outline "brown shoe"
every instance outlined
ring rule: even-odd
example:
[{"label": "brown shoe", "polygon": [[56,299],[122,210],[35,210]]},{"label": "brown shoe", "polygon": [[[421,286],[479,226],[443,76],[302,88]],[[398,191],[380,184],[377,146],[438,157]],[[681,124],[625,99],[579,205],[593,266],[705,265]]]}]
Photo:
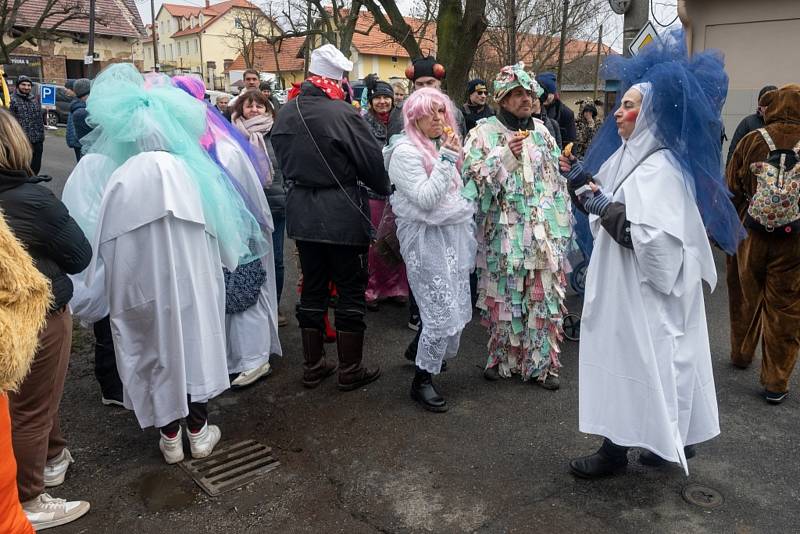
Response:
[{"label": "brown shoe", "polygon": [[380,368],[368,369],[362,366],[364,332],[349,332],[337,331],[337,345],[340,367],[338,381],[338,389],[342,391],[351,391],[362,387],[376,380],[381,374]]},{"label": "brown shoe", "polygon": [[326,362],[322,332],[316,329],[304,328],[301,332],[304,359],[302,384],[307,388],[315,388],[326,378],[334,373],[338,366],[335,362]]}]

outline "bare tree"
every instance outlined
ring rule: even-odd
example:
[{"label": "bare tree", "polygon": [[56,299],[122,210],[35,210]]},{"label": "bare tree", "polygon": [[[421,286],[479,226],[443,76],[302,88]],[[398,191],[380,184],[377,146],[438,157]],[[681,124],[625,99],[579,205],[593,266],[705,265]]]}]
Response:
[{"label": "bare tree", "polygon": [[[59,30],[68,22],[78,20],[87,20],[89,16],[88,7],[84,1],[80,0],[0,0],[0,58],[0,63],[9,63],[11,52],[27,43],[37,46],[41,40],[57,39],[67,32]],[[38,13],[38,15],[26,15],[29,13]],[[98,23],[102,23],[98,17]]]},{"label": "bare tree", "polygon": [[272,36],[276,34],[280,35],[282,32],[276,30],[276,26],[271,18],[259,9],[236,8],[233,12],[235,23],[233,29],[226,33],[226,39],[231,49],[242,56],[247,69],[254,68],[255,62],[256,42],[265,35]]},{"label": "bare tree", "polygon": [[575,40],[592,41],[596,39],[597,29],[610,16],[605,0],[580,0],[571,2],[569,10],[564,14],[564,0],[487,0],[488,30],[481,45],[482,50],[480,55],[487,64],[479,66],[483,70],[497,72],[501,66],[521,61],[536,72],[553,68],[558,64],[558,60],[562,23],[566,17],[566,33],[565,46],[568,51],[566,59],[567,63],[593,53],[595,48],[591,43],[586,42],[582,48],[575,48]]},{"label": "bare tree", "polygon": [[[476,51],[488,23],[485,13],[487,0],[456,0],[439,0],[427,8],[431,15],[435,12],[437,42],[437,59],[447,68],[447,77],[443,85],[445,89],[450,88],[458,91],[465,86]],[[424,56],[418,38],[410,24],[405,20],[396,0],[364,0],[363,4],[373,15],[382,32],[390,36],[407,51],[412,58]]]}]

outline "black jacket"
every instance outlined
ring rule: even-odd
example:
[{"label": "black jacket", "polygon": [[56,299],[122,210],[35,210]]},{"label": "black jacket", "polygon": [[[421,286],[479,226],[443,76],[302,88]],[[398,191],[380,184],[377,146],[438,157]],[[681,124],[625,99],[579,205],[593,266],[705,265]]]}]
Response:
[{"label": "black jacket", "polygon": [[[381,147],[356,109],[343,101],[330,99],[318,88],[308,82],[303,82],[299,97],[283,106],[271,131],[271,141],[288,189],[287,200],[287,232],[289,237],[297,240],[359,246],[368,245],[372,236],[367,195],[360,182],[381,195],[390,195],[389,179],[384,167]],[[309,135],[300,117],[298,106],[313,137]]]},{"label": "black jacket", "polygon": [[91,259],[92,253],[91,247],[81,229],[69,214],[62,202],[55,197],[51,191],[38,183],[48,179],[39,177],[27,177],[23,171],[0,171],[0,207],[3,211],[7,222],[17,238],[24,244],[39,270],[51,280],[54,301],[52,309],[57,309],[67,304],[72,296],[73,289],[71,281],[66,275],[79,273],[87,267]]},{"label": "black jacket", "polygon": [[495,115],[494,111],[488,104],[483,106],[476,106],[466,103],[462,106],[462,110],[464,116],[467,133],[475,127],[480,119],[491,117]]},{"label": "black jacket", "polygon": [[552,102],[550,106],[545,108],[546,114],[558,123],[560,127],[562,148],[568,144],[576,140],[576,125],[573,111],[559,100],[557,99]]},{"label": "black jacket", "polygon": [[743,118],[736,129],[731,140],[726,160],[726,166],[730,161],[739,142],[749,133],[765,126],[764,119],[758,113],[754,113]]},{"label": "black jacket", "polygon": [[31,143],[36,143],[43,142],[45,137],[44,128],[44,120],[41,106],[32,89],[29,94],[25,95],[16,91],[11,97],[11,101],[9,109],[14,115]]},{"label": "black jacket", "polygon": [[285,217],[286,205],[286,193],[283,175],[280,164],[275,154],[271,139],[271,132],[264,135],[264,139],[272,166],[273,171],[272,178],[272,184],[267,188],[265,188],[265,192],[272,215],[279,217]]}]

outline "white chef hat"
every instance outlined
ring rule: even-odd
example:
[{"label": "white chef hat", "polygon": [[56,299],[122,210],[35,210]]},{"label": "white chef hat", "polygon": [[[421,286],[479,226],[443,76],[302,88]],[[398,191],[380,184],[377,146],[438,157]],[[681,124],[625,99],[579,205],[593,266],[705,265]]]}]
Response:
[{"label": "white chef hat", "polygon": [[346,58],[341,51],[331,44],[326,44],[312,51],[310,61],[309,72],[317,75],[336,80],[342,80],[345,71],[351,71],[353,67],[353,63]]}]

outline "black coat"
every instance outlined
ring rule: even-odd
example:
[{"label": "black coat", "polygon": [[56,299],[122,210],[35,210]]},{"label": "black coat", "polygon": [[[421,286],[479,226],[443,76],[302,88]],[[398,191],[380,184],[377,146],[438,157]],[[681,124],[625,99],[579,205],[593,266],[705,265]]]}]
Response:
[{"label": "black coat", "polygon": [[[368,199],[363,184],[381,195],[390,195],[390,183],[384,167],[381,148],[366,123],[355,108],[343,101],[330,99],[318,88],[308,82],[303,82],[299,97],[283,106],[271,131],[272,144],[287,186],[287,232],[289,237],[296,240],[359,246],[369,245],[372,235]],[[298,106],[313,137],[309,135],[300,117]]]},{"label": "black coat", "polygon": [[465,125],[467,132],[471,131],[476,126],[478,121],[482,119],[494,116],[495,112],[488,104],[480,107],[465,103],[462,109],[465,121]]},{"label": "black coat", "polygon": [[80,228],[70,215],[63,203],[55,197],[51,191],[38,183],[47,179],[36,177],[27,177],[25,173],[20,171],[0,171],[0,207],[4,213],[6,221],[16,236],[24,245],[40,272],[50,279],[54,300],[52,309],[57,309],[67,304],[72,297],[73,287],[67,275],[82,272],[88,265],[92,256],[91,246]]},{"label": "black coat", "polygon": [[730,161],[737,146],[741,139],[751,132],[765,126],[764,119],[758,113],[754,113],[743,118],[736,129],[731,140],[726,160],[726,166]]},{"label": "black coat", "polygon": [[38,99],[32,91],[26,95],[17,91],[12,95],[9,110],[16,118],[31,143],[36,143],[43,142],[45,137],[44,128],[44,121],[42,109]]},{"label": "black coat", "polygon": [[545,108],[546,114],[559,124],[561,137],[562,148],[568,144],[573,142],[577,139],[574,112],[560,100],[557,99],[552,102],[550,106]]}]

